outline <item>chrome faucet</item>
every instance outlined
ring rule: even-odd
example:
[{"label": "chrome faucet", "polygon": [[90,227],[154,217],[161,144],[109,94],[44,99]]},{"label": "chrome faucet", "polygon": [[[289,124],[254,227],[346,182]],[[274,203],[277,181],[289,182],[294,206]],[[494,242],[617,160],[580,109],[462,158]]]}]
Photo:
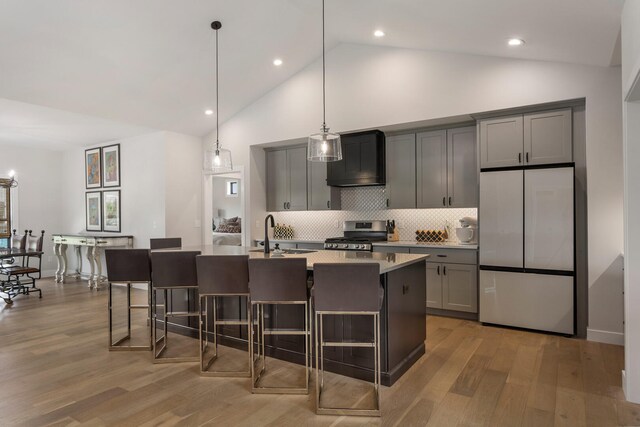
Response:
[{"label": "chrome faucet", "polygon": [[270,253],[270,248],[268,234],[268,224],[270,219],[270,225],[272,229],[275,225],[274,218],[272,214],[268,214],[265,219],[264,232],[264,251],[265,255]]}]

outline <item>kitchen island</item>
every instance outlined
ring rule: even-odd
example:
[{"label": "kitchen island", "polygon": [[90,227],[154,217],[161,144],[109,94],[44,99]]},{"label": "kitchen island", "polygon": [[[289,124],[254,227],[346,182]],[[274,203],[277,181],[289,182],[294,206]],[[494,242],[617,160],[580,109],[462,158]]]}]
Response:
[{"label": "kitchen island", "polygon": [[[391,385],[425,353],[426,321],[424,306],[426,295],[425,283],[427,254],[384,253],[325,250],[278,254],[265,254],[259,248],[212,246],[186,247],[181,250],[198,250],[207,255],[223,255],[246,254],[252,258],[279,257],[307,259],[310,286],[312,282],[314,263],[329,263],[374,262],[380,264],[380,282],[384,290],[384,300],[381,315],[381,381],[383,385]],[[325,366],[327,370],[352,377],[372,381],[374,360],[372,348],[327,347],[325,351]],[[349,316],[336,315],[324,317],[324,338],[329,341],[342,340],[364,341],[373,339],[373,322],[365,316]],[[301,336],[266,336],[266,354],[270,356],[304,365],[304,341]],[[266,328],[304,328],[303,308],[299,306],[282,305],[265,307]],[[219,319],[243,318],[246,312],[246,302],[240,297],[219,298],[217,310]],[[219,343],[246,350],[247,336],[246,327],[223,325],[219,327]],[[186,297],[181,293],[175,291],[171,302],[174,310],[197,310],[197,296],[194,290]],[[168,326],[174,332],[197,337],[197,319],[177,319]]]}]

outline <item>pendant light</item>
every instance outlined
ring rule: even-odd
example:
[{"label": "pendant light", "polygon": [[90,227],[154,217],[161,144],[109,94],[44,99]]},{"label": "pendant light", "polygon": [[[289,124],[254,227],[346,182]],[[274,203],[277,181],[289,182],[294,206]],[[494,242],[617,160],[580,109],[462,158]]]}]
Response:
[{"label": "pendant light", "polygon": [[231,172],[233,168],[232,160],[230,151],[221,147],[219,140],[219,89],[218,78],[219,74],[218,59],[218,31],[221,27],[221,21],[215,21],[211,23],[211,28],[215,31],[216,51],[215,59],[216,67],[216,134],[215,143],[213,142],[209,143],[205,152],[204,161],[204,172],[216,173]]},{"label": "pendant light", "polygon": [[323,122],[319,133],[310,135],[308,140],[307,157],[308,161],[325,162],[329,162],[342,160],[341,140],[339,134],[329,132],[329,129],[326,124],[326,91],[325,46],[325,1],[322,0],[322,73],[323,107]]}]

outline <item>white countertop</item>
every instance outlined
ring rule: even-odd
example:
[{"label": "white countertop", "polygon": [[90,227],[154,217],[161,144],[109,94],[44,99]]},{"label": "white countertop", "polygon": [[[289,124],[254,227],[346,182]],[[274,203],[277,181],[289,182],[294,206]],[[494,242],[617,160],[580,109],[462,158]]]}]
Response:
[{"label": "white countertop", "polygon": [[[478,244],[464,244],[456,241],[452,241],[439,243],[422,243],[414,241],[398,241],[396,242],[374,242],[372,246],[401,247],[412,247],[431,248],[454,249],[474,250],[478,250]],[[288,240],[270,239],[270,243],[293,243],[295,244],[300,243],[323,244],[325,240],[315,240],[293,239]],[[264,239],[254,239],[258,242],[262,242]]]},{"label": "white countertop", "polygon": [[[243,255],[248,254],[250,258],[306,258],[307,262],[307,269],[312,271],[314,263],[369,263],[374,262],[380,264],[380,275],[404,267],[408,265],[426,260],[430,256],[426,254],[382,253],[351,251],[325,250],[312,251],[300,254],[291,254],[277,255],[272,252],[268,255],[264,254],[263,249],[238,246],[219,246],[205,245],[201,246],[184,247],[179,250],[186,251],[199,251],[204,255]],[[162,249],[156,251],[174,251],[179,249]]]}]

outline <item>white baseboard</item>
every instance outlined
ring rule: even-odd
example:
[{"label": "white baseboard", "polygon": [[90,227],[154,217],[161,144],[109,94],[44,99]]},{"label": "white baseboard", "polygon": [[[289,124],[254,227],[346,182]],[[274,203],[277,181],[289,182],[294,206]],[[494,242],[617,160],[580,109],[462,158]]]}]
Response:
[{"label": "white baseboard", "polygon": [[624,369],[621,372],[622,379],[622,383],[623,393],[625,396],[626,399],[627,395],[627,390],[626,373]]},{"label": "white baseboard", "polygon": [[587,340],[592,341],[604,343],[624,346],[624,333],[605,331],[587,328]]}]

